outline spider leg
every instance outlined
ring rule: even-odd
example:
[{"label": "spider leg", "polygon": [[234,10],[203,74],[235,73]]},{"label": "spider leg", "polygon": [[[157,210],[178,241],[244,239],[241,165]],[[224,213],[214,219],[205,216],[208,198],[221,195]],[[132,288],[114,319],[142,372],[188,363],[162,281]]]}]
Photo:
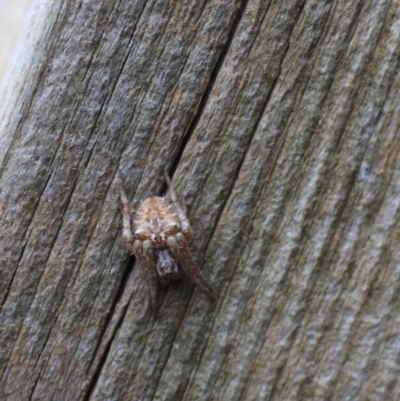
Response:
[{"label": "spider leg", "polygon": [[179,233],[175,236],[168,237],[168,243],[171,250],[184,272],[188,275],[190,279],[199,289],[201,291],[208,296],[211,301],[214,301],[213,291],[210,285],[199,269],[190,252],[188,244],[186,239],[184,235]]},{"label": "spider leg", "polygon": [[180,220],[181,224],[181,230],[187,240],[190,240],[192,236],[192,232],[190,224],[188,219],[186,216],[186,205],[183,207],[180,206],[175,192],[171,181],[169,177],[165,171],[164,176],[170,190],[170,194],[171,200],[175,208],[176,212],[177,215]]},{"label": "spider leg", "polygon": [[148,301],[150,308],[154,310],[156,309],[157,291],[157,275],[153,251],[151,245],[151,241],[147,240],[143,241],[137,240],[134,243],[134,254],[138,261],[143,274],[146,286],[148,297]]},{"label": "spider leg", "polygon": [[129,203],[123,187],[122,178],[120,171],[117,171],[117,180],[119,184],[121,202],[121,206],[123,218],[123,238],[128,250],[135,255],[143,274],[145,281],[149,305],[154,311],[156,307],[157,289],[157,278],[156,267],[154,261],[154,257],[150,241],[146,241],[142,242],[136,239],[134,233],[133,235],[130,219]]},{"label": "spider leg", "polygon": [[125,191],[123,187],[122,177],[120,172],[118,169],[117,176],[117,181],[119,185],[121,205],[121,207],[123,218],[123,238],[127,248],[131,253],[134,253],[134,245],[135,237],[132,232],[130,220],[130,216],[129,203]]}]

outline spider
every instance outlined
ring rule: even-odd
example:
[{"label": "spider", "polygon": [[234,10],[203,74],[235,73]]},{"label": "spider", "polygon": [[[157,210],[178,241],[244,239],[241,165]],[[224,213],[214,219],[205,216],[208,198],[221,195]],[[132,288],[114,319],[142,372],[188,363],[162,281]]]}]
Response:
[{"label": "spider", "polygon": [[166,285],[180,277],[182,270],[201,291],[207,295],[210,300],[214,300],[212,288],[199,269],[190,252],[188,242],[192,236],[192,230],[186,214],[186,208],[179,205],[170,179],[165,172],[164,176],[170,190],[171,204],[163,197],[152,196],[142,202],[137,212],[132,231],[131,227],[129,206],[127,197],[123,187],[121,175],[119,171],[117,177],[119,182],[123,221],[123,238],[129,252],[133,253],[139,263],[145,282],[148,295],[148,302],[151,309],[156,310],[158,283]]}]

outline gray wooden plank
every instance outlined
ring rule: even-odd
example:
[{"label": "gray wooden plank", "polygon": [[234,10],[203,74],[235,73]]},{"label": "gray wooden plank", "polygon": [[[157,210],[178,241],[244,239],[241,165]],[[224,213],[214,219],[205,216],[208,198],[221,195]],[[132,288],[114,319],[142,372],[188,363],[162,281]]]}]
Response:
[{"label": "gray wooden plank", "polygon": [[[53,3],[54,17],[31,62],[33,74],[19,73],[24,83],[5,109],[1,136],[0,247],[2,303],[0,330],[0,393],[4,399],[127,400],[398,399],[398,264],[397,240],[399,236],[399,64],[400,6],[396,2],[376,1],[230,1],[186,2],[161,1]],[[120,167],[133,210],[145,197],[164,191],[163,170],[170,169],[177,192],[191,201],[190,218],[195,233],[190,247],[217,294],[213,305],[184,278],[161,292],[157,317],[149,311],[140,270],[129,264],[121,237],[121,222],[115,173]]]}]

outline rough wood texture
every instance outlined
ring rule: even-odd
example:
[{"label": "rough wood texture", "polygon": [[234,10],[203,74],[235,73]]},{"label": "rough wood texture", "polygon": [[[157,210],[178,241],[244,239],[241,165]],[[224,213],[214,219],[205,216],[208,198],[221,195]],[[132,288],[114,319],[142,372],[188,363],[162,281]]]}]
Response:
[{"label": "rough wood texture", "polygon": [[[59,1],[43,2],[26,52],[3,107],[0,137],[0,291],[2,308],[0,322],[0,400],[400,400],[400,296],[400,224],[400,73],[400,3],[394,1],[300,0],[182,0]],[[218,299],[212,304],[185,279],[163,291],[157,317],[148,310],[143,280],[123,247],[116,175],[120,168],[133,209],[147,196],[164,192],[163,169],[170,170],[178,193],[191,200],[192,248]]]}]

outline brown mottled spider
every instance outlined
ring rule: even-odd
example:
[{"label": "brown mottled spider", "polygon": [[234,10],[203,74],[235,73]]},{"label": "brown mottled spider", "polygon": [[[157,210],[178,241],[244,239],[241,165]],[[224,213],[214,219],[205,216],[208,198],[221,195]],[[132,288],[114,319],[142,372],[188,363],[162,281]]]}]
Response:
[{"label": "brown mottled spider", "polygon": [[190,252],[188,242],[193,234],[184,209],[179,205],[169,177],[165,173],[165,178],[170,190],[171,203],[167,202],[165,198],[153,196],[143,201],[138,210],[133,229],[131,229],[129,204],[124,190],[120,173],[118,172],[123,219],[123,236],[127,249],[136,256],[145,279],[149,304],[152,309],[156,309],[158,282],[166,285],[180,277],[180,268],[185,272],[196,286],[213,301],[213,293],[211,287],[199,269]]}]

